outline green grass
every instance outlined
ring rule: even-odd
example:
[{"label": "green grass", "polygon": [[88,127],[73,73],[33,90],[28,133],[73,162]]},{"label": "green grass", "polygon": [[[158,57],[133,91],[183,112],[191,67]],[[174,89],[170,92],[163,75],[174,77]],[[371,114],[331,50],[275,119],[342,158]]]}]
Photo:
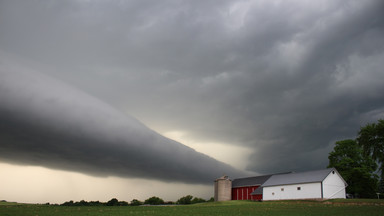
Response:
[{"label": "green grass", "polygon": [[105,215],[112,216],[135,215],[214,215],[316,215],[323,215],[327,216],[336,215],[384,215],[384,200],[330,200],[328,201],[284,201],[262,202],[236,201],[197,204],[193,205],[175,206],[141,206],[133,207],[129,206],[123,207],[110,207],[106,206],[98,207],[74,207],[39,205],[21,204],[9,203],[9,205],[2,203],[0,206],[0,216],[13,216],[17,215],[30,216],[46,216],[50,215],[61,216],[73,215],[86,216],[100,216]]},{"label": "green grass", "polygon": [[15,202],[0,202],[0,206],[3,205],[7,205],[5,206],[12,205],[21,205]]}]

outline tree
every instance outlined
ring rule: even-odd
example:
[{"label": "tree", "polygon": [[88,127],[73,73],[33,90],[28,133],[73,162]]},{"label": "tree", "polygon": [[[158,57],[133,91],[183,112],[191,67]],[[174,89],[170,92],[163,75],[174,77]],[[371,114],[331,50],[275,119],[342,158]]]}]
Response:
[{"label": "tree", "polygon": [[120,206],[128,206],[129,205],[128,202],[124,201],[119,201],[118,204]]},{"label": "tree", "polygon": [[111,199],[110,201],[108,201],[106,205],[109,206],[118,206],[119,205],[119,201],[115,198]]},{"label": "tree", "polygon": [[206,202],[206,200],[201,198],[195,197],[192,199],[192,204],[201,203]]},{"label": "tree", "polygon": [[64,206],[74,206],[74,201],[71,200],[66,202],[60,205]]},{"label": "tree", "polygon": [[138,206],[143,204],[144,203],[136,199],[133,199],[130,203],[131,206]]},{"label": "tree", "polygon": [[378,178],[375,172],[377,168],[377,164],[375,162],[370,156],[363,154],[363,149],[359,146],[355,140],[348,139],[348,140],[337,141],[333,151],[329,153],[329,163],[328,168],[333,167],[337,169],[349,186],[346,189],[347,193],[353,194],[356,197],[362,197],[367,198],[376,196],[376,190],[377,186]]},{"label": "tree", "polygon": [[162,199],[158,197],[154,196],[150,198],[146,200],[145,200],[144,204],[155,205],[160,205],[164,204],[164,203],[163,199]]},{"label": "tree", "polygon": [[77,205],[82,206],[88,206],[89,204],[87,201],[83,200],[81,200],[81,201],[77,203]]},{"label": "tree", "polygon": [[176,203],[179,204],[191,204],[192,202],[192,200],[193,196],[189,195],[182,197],[179,199],[178,199]]},{"label": "tree", "polygon": [[106,204],[99,201],[90,201],[89,204],[91,206],[102,206]]},{"label": "tree", "polygon": [[382,195],[384,192],[384,178],[382,175],[379,183],[378,190]]},{"label": "tree", "polygon": [[384,120],[380,119],[379,118],[378,123],[372,123],[368,124],[365,126],[360,128],[360,131],[359,131],[357,140],[359,145],[363,148],[364,153],[369,156],[370,156],[380,164],[381,177],[380,186],[379,188],[383,194],[384,190],[384,182],[383,184],[384,178],[384,124]]},{"label": "tree", "polygon": [[190,195],[188,195],[183,197],[182,197],[175,203],[180,204],[192,204],[205,202],[207,201],[201,198],[195,197],[194,197]]}]

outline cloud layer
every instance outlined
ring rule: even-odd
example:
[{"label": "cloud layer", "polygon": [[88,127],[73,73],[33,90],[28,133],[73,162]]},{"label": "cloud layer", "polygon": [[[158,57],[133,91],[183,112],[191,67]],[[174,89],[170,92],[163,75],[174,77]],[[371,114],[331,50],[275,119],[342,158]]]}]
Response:
[{"label": "cloud layer", "polygon": [[382,68],[384,57],[384,5],[381,0],[321,1],[176,1],[52,1],[48,4],[44,1],[2,1],[0,7],[0,51],[29,61],[28,66],[55,77],[101,99],[121,111],[133,115],[157,131],[163,133],[175,130],[184,131],[189,137],[204,143],[214,142],[246,147],[253,150],[252,156],[248,159],[248,170],[264,173],[321,168],[327,166],[327,156],[335,140],[354,137],[361,125],[384,117],[384,74]]},{"label": "cloud layer", "polygon": [[3,63],[0,72],[1,79],[0,84],[0,159],[9,162],[44,166],[59,169],[71,170],[96,175],[109,175],[148,178],[168,181],[211,184],[212,180],[223,173],[230,173],[234,175],[244,175],[244,173],[179,143],[164,137],[151,130],[135,119],[119,112],[97,99],[37,72],[27,71],[20,68],[6,68]]}]

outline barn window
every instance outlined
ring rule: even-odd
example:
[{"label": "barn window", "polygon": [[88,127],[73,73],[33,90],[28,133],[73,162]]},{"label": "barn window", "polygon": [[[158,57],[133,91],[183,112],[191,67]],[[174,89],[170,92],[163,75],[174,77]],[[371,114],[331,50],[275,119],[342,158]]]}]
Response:
[{"label": "barn window", "polygon": [[301,187],[297,187],[297,190],[301,190]]},{"label": "barn window", "polygon": [[332,171],[332,174],[335,174],[335,171]]},{"label": "barn window", "polygon": [[284,188],[281,188],[281,191],[284,191]]},{"label": "barn window", "polygon": [[274,191],[273,193],[272,191],[272,195],[275,195]]}]

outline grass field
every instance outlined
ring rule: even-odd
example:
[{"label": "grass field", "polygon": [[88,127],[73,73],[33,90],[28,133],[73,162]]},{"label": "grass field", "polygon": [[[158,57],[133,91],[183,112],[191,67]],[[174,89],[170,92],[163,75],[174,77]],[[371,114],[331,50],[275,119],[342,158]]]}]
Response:
[{"label": "grass field", "polygon": [[191,205],[167,206],[114,206],[84,207],[43,205],[31,204],[0,203],[0,215],[3,216],[67,216],[71,215],[88,216],[98,216],[105,215],[112,216],[135,215],[227,215],[323,215],[327,216],[334,215],[384,215],[384,200],[332,200],[328,201],[281,201],[261,202],[235,201],[212,203],[207,203]]}]

